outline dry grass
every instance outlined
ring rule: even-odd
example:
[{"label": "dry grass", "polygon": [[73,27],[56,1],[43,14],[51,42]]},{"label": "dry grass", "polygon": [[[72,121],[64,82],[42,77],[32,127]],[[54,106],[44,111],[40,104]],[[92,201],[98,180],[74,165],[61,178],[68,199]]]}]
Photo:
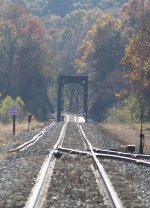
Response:
[{"label": "dry grass", "polygon": [[[28,128],[28,122],[17,123],[16,121],[16,133],[17,134],[13,135],[13,130],[12,124],[6,125],[0,123],[0,160],[12,156],[14,153],[7,152],[3,150],[3,146],[8,146],[13,143],[14,144],[15,144],[19,143],[17,135],[24,132],[27,132]],[[43,123],[40,123],[33,119],[31,123],[30,124],[30,131],[36,129],[42,129],[44,125]]]},{"label": "dry grass", "polygon": [[[140,150],[139,149],[139,144],[140,140],[139,136],[140,132],[140,124],[127,125],[115,124],[105,123],[101,123],[99,126],[100,130],[105,134],[109,136],[117,141],[122,145],[124,146],[131,144],[135,145],[136,147],[136,151]],[[146,153],[150,153],[150,125],[149,123],[145,123],[144,125],[143,123],[143,132],[145,136],[145,143],[144,152]]]},{"label": "dry grass", "polygon": [[[12,123],[7,125],[1,124],[0,122],[0,144],[7,142],[7,143],[12,141],[12,140],[14,141],[17,135],[24,132],[27,132],[28,128],[28,122],[17,123],[16,121],[16,133],[17,134],[13,135],[13,128]],[[30,130],[43,128],[44,124],[42,123],[37,122],[36,120],[32,120],[32,122],[30,124]]]}]

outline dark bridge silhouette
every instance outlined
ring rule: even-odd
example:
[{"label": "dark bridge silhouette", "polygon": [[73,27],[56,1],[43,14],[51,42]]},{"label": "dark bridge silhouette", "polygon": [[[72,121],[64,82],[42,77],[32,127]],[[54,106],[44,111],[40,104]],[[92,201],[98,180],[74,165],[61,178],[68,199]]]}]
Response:
[{"label": "dark bridge silhouette", "polygon": [[84,98],[83,107],[83,112],[85,120],[87,120],[88,106],[87,104],[88,100],[88,76],[77,76],[75,75],[73,76],[59,75],[58,78],[57,95],[57,121],[59,122],[61,119],[62,103],[62,93],[63,87],[65,84],[72,83],[76,83],[80,84],[83,88],[84,95],[83,100]]}]

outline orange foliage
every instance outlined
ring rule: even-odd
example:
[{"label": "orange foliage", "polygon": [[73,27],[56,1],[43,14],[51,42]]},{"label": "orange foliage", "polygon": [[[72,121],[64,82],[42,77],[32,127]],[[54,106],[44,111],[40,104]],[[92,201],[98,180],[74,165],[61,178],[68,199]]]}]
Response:
[{"label": "orange foliage", "polygon": [[141,16],[140,21],[137,29],[136,34],[130,41],[126,48],[125,52],[125,56],[122,61],[126,68],[126,73],[125,78],[126,78],[132,83],[132,87],[138,92],[140,91],[143,93],[148,92],[150,89],[150,34],[150,10],[148,10]]}]

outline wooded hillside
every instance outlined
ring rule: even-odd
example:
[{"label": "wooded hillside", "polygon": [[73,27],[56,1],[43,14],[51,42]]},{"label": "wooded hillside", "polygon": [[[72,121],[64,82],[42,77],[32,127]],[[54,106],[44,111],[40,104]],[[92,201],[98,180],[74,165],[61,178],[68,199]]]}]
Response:
[{"label": "wooded hillside", "polygon": [[[149,97],[150,87],[150,4],[149,0],[86,0],[37,0],[31,1],[23,0],[1,1],[0,6],[0,100],[3,101],[8,94],[13,98],[20,96],[23,101],[28,112],[33,113],[37,118],[41,119],[47,116],[47,114],[56,110],[56,85],[57,75],[62,74],[84,74],[89,75],[89,116],[96,120],[101,120],[108,117],[117,121],[138,121],[140,112],[141,104],[145,110],[145,118],[150,121],[150,101]],[[64,94],[64,110],[69,110],[73,112],[79,111],[82,114],[82,89],[77,86],[72,87],[66,86]],[[73,91],[75,104],[69,105]]]}]

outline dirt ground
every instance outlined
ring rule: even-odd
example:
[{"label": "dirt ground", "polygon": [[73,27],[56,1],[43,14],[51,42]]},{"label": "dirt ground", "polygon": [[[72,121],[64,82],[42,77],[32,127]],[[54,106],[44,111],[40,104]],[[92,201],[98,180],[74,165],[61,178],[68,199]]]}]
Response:
[{"label": "dirt ground", "polygon": [[[100,130],[105,134],[119,142],[119,144],[120,144],[125,148],[124,146],[131,145],[135,145],[136,149],[136,153],[137,152],[139,151],[140,137],[139,138],[140,132],[140,124],[127,125],[104,123],[100,123],[99,126]],[[144,153],[150,153],[150,124],[146,123],[144,125],[143,123],[143,127],[144,139]]]}]

